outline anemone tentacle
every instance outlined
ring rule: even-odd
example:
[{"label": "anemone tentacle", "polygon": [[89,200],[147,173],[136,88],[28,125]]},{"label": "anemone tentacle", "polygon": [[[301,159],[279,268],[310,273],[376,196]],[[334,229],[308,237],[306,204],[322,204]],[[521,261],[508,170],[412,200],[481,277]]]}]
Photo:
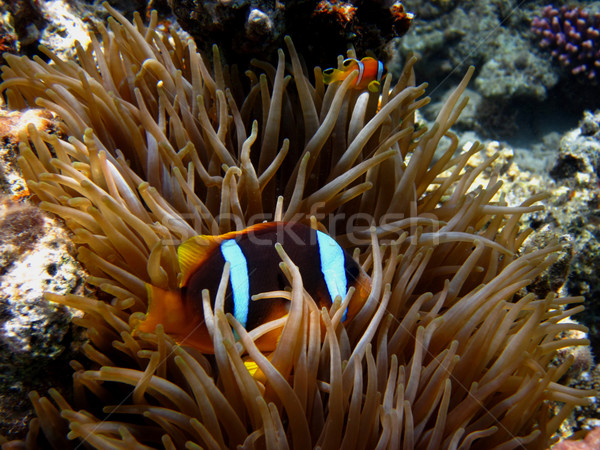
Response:
[{"label": "anemone tentacle", "polygon": [[[457,154],[458,140],[450,130],[467,101],[461,97],[474,70],[469,69],[429,130],[416,127],[415,111],[427,103],[424,85],[416,86],[410,58],[394,87],[388,74],[382,95],[348,89],[354,77],[325,88],[321,71],[315,70],[314,81],[305,73],[290,39],[286,39],[292,67],[288,72],[285,53],[280,50],[276,67],[259,62],[243,82],[236,71],[223,65],[216,47],[211,63],[197,52],[193,42],[159,31],[155,15],[146,27],[138,15],[132,24],[106,4],[112,17],[88,50],[78,50],[78,62],[63,61],[46,51],[54,64],[7,55],[0,86],[11,108],[42,107],[55,111],[63,120],[63,138],[30,127],[21,137],[19,162],[30,189],[44,208],[63,219],[79,249],[79,257],[92,277],[87,281],[114,298],[111,303],[87,297],[47,295],[48,300],[82,309],[90,343],[83,347],[86,363],[74,363],[74,397],[68,401],[53,390],[49,398],[31,395],[39,419],[30,427],[31,440],[40,431],[55,449],[83,441],[94,447],[243,448],[483,448],[544,447],[566,414],[589,395],[558,384],[571,362],[552,368],[549,363],[558,348],[587,342],[559,341],[557,322],[581,308],[564,311],[564,304],[577,300],[523,295],[523,289],[552,263],[556,246],[519,256],[519,247],[529,232],[519,229],[519,217],[540,208],[532,201],[510,207],[495,197],[501,185],[495,175],[484,188],[474,185],[477,174],[492,167],[493,157],[474,170],[467,169],[467,161],[482,148],[478,143]],[[301,274],[282,248],[278,249],[291,290],[277,293],[292,303],[277,350],[268,358],[255,347],[256,332],[247,333],[234,318],[223,312],[225,289],[218,291],[214,312],[209,298],[203,298],[207,323],[215,348],[214,358],[177,344],[158,325],[154,333],[132,333],[147,305],[146,283],[170,289],[178,286],[177,245],[192,236],[241,230],[257,221],[282,219],[308,222],[329,232],[347,249],[356,248],[355,256],[373,279],[368,303],[347,328],[339,319],[339,302],[321,312],[303,288]],[[549,400],[560,400],[565,405],[554,419],[548,419]],[[253,376],[243,364],[249,356],[259,368]],[[435,155],[443,138],[450,143],[441,155]]]}]

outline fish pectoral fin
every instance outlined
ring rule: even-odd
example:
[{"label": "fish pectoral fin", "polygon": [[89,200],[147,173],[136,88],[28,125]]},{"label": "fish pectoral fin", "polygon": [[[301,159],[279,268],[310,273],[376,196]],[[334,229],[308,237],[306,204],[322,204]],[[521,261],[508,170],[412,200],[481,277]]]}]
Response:
[{"label": "fish pectoral fin", "polygon": [[[244,357],[244,364],[246,368],[250,374],[254,379],[263,383],[263,385],[266,381],[266,377],[259,367],[257,363],[253,359],[248,356]],[[272,352],[265,355],[270,362],[272,358],[273,354]]]},{"label": "fish pectoral fin", "polygon": [[247,360],[243,363],[250,374],[250,375],[254,376],[258,369],[258,366],[256,362],[250,359]]},{"label": "fish pectoral fin", "polygon": [[368,86],[368,90],[375,93],[379,92],[380,88],[380,82],[375,80],[373,81],[371,81]]},{"label": "fish pectoral fin", "polygon": [[184,310],[183,302],[179,291],[175,291],[165,290],[146,283],[149,304],[145,319],[138,323],[136,329],[139,332],[154,332],[157,324],[162,324],[166,333],[178,333],[189,321]]}]

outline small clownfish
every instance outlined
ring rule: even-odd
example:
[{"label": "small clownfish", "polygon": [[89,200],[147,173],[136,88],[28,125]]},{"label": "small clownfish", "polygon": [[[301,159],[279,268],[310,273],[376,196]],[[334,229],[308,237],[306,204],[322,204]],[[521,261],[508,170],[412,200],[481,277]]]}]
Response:
[{"label": "small clownfish", "polygon": [[370,57],[363,57],[360,61],[354,58],[345,59],[342,63],[342,69],[330,68],[323,71],[323,80],[326,85],[338,81],[342,81],[354,71],[358,69],[358,75],[354,83],[354,89],[363,90],[366,88],[371,92],[378,92],[380,87],[380,82],[383,77],[384,71],[384,66],[382,62]]},{"label": "small clownfish", "polygon": [[[148,284],[149,306],[145,320],[138,324],[137,330],[143,332],[153,332],[157,324],[162,323],[165,332],[173,337],[178,343],[194,347],[204,353],[214,353],[214,347],[204,320],[202,296],[202,290],[209,289],[213,309],[225,262],[230,262],[229,282],[223,310],[232,314],[248,331],[267,322],[286,316],[290,306],[289,300],[282,298],[251,300],[253,295],[269,291],[284,290],[289,284],[279,268],[280,258],[274,245],[280,243],[288,255],[299,268],[305,290],[310,294],[320,307],[330,307],[336,296],[345,297],[349,286],[357,288],[341,321],[350,321],[362,307],[370,291],[370,278],[355,260],[348,256],[335,240],[326,234],[299,223],[269,222],[255,225],[238,232],[232,232],[218,236],[196,236],[186,241],[177,248],[178,259],[182,275],[179,290],[167,291]],[[256,340],[257,347],[262,351],[274,351],[282,330],[277,328]]]}]

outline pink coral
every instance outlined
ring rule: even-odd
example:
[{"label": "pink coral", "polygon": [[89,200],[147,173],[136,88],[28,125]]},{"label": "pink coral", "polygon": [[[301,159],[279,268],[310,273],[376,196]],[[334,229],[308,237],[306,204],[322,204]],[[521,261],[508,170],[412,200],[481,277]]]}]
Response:
[{"label": "pink coral", "polygon": [[596,450],[600,449],[600,427],[597,427],[589,432],[586,437],[582,440],[567,440],[560,442],[552,447],[552,450]]},{"label": "pink coral", "polygon": [[561,66],[567,69],[574,75],[593,83],[597,83],[600,73],[600,14],[591,12],[580,7],[565,7],[557,8],[549,4],[543,10],[541,16],[534,17],[531,24],[532,31],[541,38],[540,47],[550,49],[553,57],[557,59]]}]

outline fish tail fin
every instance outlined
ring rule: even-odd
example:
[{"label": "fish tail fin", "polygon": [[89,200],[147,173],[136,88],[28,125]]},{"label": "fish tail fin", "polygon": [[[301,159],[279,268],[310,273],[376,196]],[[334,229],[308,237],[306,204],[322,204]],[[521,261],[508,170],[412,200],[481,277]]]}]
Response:
[{"label": "fish tail fin", "polygon": [[178,332],[185,327],[187,320],[182,298],[180,291],[165,290],[149,284],[145,284],[148,294],[148,303],[149,301],[148,311],[144,320],[139,322],[136,327],[136,331],[143,332],[154,332],[156,325],[163,324],[166,333]]},{"label": "fish tail fin", "polygon": [[368,86],[368,90],[375,93],[379,92],[380,88],[380,82],[375,80],[373,81],[371,81]]}]

